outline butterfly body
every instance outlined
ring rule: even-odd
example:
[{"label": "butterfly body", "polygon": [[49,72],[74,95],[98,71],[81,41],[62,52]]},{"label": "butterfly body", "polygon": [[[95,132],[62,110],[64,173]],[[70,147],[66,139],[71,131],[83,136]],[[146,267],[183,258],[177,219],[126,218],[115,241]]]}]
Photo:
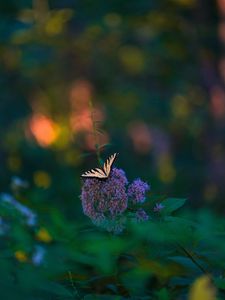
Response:
[{"label": "butterfly body", "polygon": [[116,153],[115,153],[109,157],[104,163],[102,168],[95,168],[90,170],[86,172],[81,175],[82,178],[94,178],[101,179],[103,180],[108,178],[111,172],[112,168],[112,166],[118,154]]}]

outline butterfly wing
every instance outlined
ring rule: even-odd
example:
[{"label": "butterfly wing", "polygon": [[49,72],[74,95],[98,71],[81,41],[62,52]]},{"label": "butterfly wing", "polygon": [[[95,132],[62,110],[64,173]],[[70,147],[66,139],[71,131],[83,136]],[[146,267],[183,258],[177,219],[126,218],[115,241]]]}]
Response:
[{"label": "butterfly wing", "polygon": [[96,169],[91,169],[91,170],[86,172],[81,175],[81,177],[86,178],[94,178],[103,179],[107,178],[107,177],[103,170],[98,168],[94,168]]},{"label": "butterfly wing", "polygon": [[106,161],[103,166],[103,169],[98,168],[92,169],[91,170],[86,172],[81,175],[81,177],[86,178],[91,178],[104,179],[108,178],[109,174],[110,174],[113,163],[115,161],[117,154],[118,153],[115,153],[109,157]]},{"label": "butterfly wing", "polygon": [[112,166],[117,156],[117,153],[115,153],[109,157],[106,161],[103,166],[103,169],[107,177],[108,177],[111,171]]}]

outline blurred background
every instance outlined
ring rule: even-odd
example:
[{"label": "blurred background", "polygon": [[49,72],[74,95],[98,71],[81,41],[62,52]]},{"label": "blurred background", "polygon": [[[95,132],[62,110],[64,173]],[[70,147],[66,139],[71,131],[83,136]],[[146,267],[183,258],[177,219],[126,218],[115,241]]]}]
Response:
[{"label": "blurred background", "polygon": [[82,211],[79,198],[81,184],[80,177],[81,173],[98,165],[95,150],[96,143],[100,145],[102,159],[115,152],[120,152],[116,165],[124,169],[130,181],[139,176],[151,184],[152,193],[163,195],[188,198],[190,207],[210,206],[217,210],[224,209],[225,183],[225,57],[223,52],[225,40],[225,1],[185,0],[161,0],[153,1],[139,0],[107,1],[73,0],[9,0],[0,2],[0,155],[1,162],[0,175],[0,190],[6,192],[12,176],[18,176],[30,182],[29,198],[23,201],[44,214],[55,205],[68,214],[79,216]]}]

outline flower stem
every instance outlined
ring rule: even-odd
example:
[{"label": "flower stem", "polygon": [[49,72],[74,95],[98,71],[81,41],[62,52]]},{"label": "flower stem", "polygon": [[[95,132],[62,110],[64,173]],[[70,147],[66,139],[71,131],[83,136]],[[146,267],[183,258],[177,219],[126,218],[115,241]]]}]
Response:
[{"label": "flower stem", "polygon": [[101,162],[100,149],[98,141],[98,134],[97,132],[96,123],[94,119],[94,111],[93,104],[90,98],[89,102],[89,106],[91,115],[91,118],[93,126],[93,131],[94,137],[95,149],[98,162],[101,167]]},{"label": "flower stem", "polygon": [[71,271],[68,271],[68,274],[70,282],[76,297],[75,299],[82,299],[80,296],[78,291],[73,280]]}]

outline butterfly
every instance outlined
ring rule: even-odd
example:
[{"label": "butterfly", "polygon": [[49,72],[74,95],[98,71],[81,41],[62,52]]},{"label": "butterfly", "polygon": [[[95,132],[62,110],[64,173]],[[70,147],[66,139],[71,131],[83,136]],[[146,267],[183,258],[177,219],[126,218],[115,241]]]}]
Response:
[{"label": "butterfly", "polygon": [[109,157],[105,162],[102,168],[98,168],[92,169],[91,170],[86,172],[81,175],[82,178],[92,178],[103,179],[107,179],[109,176],[112,169],[112,166],[118,154],[116,153],[115,153]]}]

